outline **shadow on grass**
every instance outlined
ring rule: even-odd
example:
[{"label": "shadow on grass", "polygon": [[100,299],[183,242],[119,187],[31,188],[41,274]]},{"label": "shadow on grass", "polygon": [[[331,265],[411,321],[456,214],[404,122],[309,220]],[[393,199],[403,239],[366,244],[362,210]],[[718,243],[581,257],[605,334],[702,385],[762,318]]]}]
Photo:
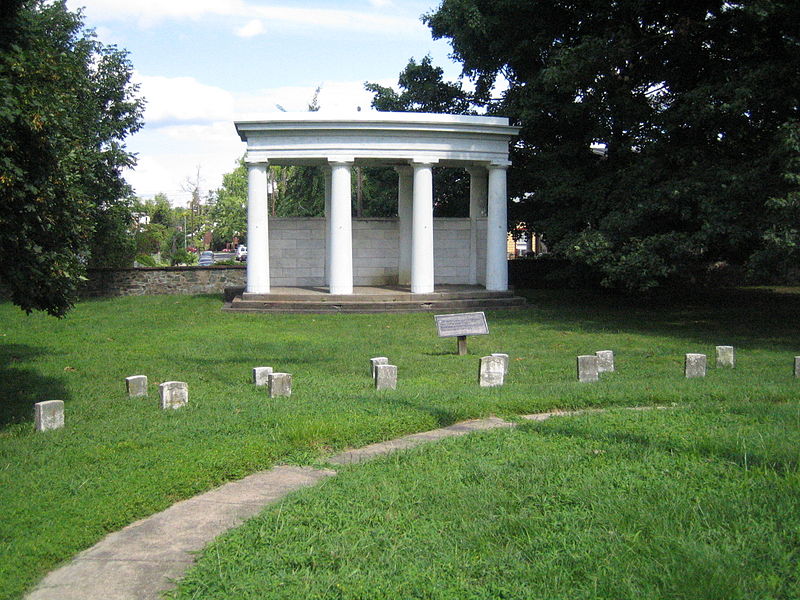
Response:
[{"label": "shadow on grass", "polygon": [[36,370],[23,366],[29,361],[43,354],[40,349],[20,344],[0,344],[0,427],[10,424],[33,420],[34,404],[38,402],[53,399],[68,400],[68,393],[62,381],[52,377],[43,376]]},{"label": "shadow on grass", "polygon": [[752,349],[758,348],[797,351],[800,346],[800,330],[796,325],[800,316],[800,294],[788,294],[756,289],[732,289],[728,290],[679,290],[659,296],[645,297],[630,297],[603,291],[569,290],[522,290],[517,292],[528,299],[531,308],[514,311],[493,311],[489,317],[490,324],[523,325],[529,323],[555,330],[576,329],[589,333],[625,332],[679,337],[699,343],[742,345]]},{"label": "shadow on grass", "polygon": [[413,399],[393,397],[388,395],[382,400],[387,405],[393,405],[432,416],[439,427],[445,427],[451,425],[464,418],[462,414],[447,409],[443,407],[430,406],[427,402],[425,404],[414,402]]},{"label": "shadow on grass", "polygon": [[682,438],[660,437],[650,432],[644,433],[616,430],[606,427],[599,431],[564,424],[554,428],[529,426],[536,429],[538,435],[559,436],[605,443],[619,444],[630,448],[634,456],[642,456],[647,449],[670,454],[695,454],[704,458],[720,460],[734,464],[743,469],[754,468],[764,468],[769,469],[780,475],[796,472],[800,466],[800,457],[792,443],[759,451],[746,444],[739,438],[733,441],[738,445],[732,445],[730,440],[713,438],[710,433],[708,439],[698,439],[688,443]]}]

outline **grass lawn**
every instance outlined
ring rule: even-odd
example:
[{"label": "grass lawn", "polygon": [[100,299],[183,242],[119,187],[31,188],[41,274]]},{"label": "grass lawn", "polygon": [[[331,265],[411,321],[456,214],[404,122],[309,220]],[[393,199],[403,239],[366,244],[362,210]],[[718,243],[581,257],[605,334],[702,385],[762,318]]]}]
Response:
[{"label": "grass lawn", "polygon": [[[0,599],[18,598],[49,570],[124,525],[223,482],[281,462],[309,464],[334,451],[489,414],[507,416],[555,408],[709,402],[796,402],[799,382],[792,377],[792,357],[800,352],[800,296],[763,292],[698,297],[690,303],[675,298],[647,305],[566,292],[530,292],[531,309],[487,313],[491,334],[469,338],[470,357],[455,356],[455,339],[437,339],[431,315],[234,315],[221,313],[218,297],[134,297],[83,302],[63,321],[40,315],[26,316],[7,302],[0,307]],[[712,353],[717,343],[737,346],[738,367],[734,370],[711,370],[704,380],[685,380],[681,372],[685,352]],[[615,349],[618,372],[591,386],[575,382],[575,356],[602,349]],[[294,374],[292,398],[271,400],[250,384],[250,368],[265,365]],[[477,356],[506,351],[512,358],[506,386],[494,389],[477,388]],[[66,401],[66,429],[38,435],[32,431],[32,403],[50,398]],[[375,393],[368,375],[369,357],[387,355],[399,368],[399,389]],[[189,383],[190,406],[177,412],[159,411],[156,383],[176,379]],[[146,373],[152,383],[148,399],[126,399],[124,377]]]},{"label": "grass lawn", "polygon": [[337,478],[297,494],[211,544],[172,597],[179,599],[393,599],[397,598],[462,599],[705,599],[800,598],[800,470],[800,404],[706,403],[667,410],[622,411],[556,419],[442,442],[345,470]]}]

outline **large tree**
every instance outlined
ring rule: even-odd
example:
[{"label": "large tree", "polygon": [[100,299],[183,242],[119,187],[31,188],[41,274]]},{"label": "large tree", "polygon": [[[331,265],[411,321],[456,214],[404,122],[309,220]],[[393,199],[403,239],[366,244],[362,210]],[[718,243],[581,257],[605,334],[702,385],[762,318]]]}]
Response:
[{"label": "large tree", "polygon": [[509,183],[517,202],[511,204],[513,218],[525,221],[544,236],[552,250],[601,274],[605,285],[645,290],[675,279],[690,280],[704,276],[714,264],[758,265],[761,270],[786,260],[787,252],[798,258],[798,226],[786,227],[785,218],[797,215],[797,123],[800,116],[800,4],[794,0],[583,0],[444,0],[437,10],[424,17],[436,38],[448,38],[465,74],[478,80],[478,90],[488,90],[500,75],[509,82],[503,101],[491,110],[511,117],[523,126],[519,142],[513,149]]},{"label": "large tree", "polygon": [[97,42],[92,32],[84,29],[81,14],[68,11],[63,0],[4,0],[0,41],[0,256],[0,280],[10,291],[14,302],[27,311],[44,310],[53,315],[63,316],[73,303],[91,257],[97,234],[118,231],[130,191],[122,176],[122,169],[134,165],[134,157],[124,149],[123,139],[141,126],[142,100],[136,97],[136,87],[131,84],[131,66],[124,51]]},{"label": "large tree", "polygon": [[[426,56],[419,63],[412,57],[398,77],[398,90],[374,83],[366,83],[364,88],[374,94],[371,106],[379,111],[396,112],[416,112],[458,114],[475,114],[473,95],[465,90],[460,82],[445,81],[443,68],[433,66],[431,56]],[[469,197],[469,180],[465,170],[435,167],[433,173],[434,197],[434,213],[436,217],[463,216],[468,215]],[[396,188],[378,187],[375,191],[379,194],[378,201],[382,206],[391,206],[396,194]],[[372,178],[378,181],[397,179],[390,169],[372,169]]]}]

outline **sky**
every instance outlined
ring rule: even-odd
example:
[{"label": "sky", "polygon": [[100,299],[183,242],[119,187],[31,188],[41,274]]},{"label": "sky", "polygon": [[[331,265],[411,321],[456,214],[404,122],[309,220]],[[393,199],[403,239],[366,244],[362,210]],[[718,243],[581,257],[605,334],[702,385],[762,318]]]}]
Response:
[{"label": "sky", "polygon": [[446,79],[457,79],[461,67],[449,58],[451,49],[446,40],[434,40],[419,16],[436,10],[440,0],[67,0],[70,10],[82,9],[86,27],[94,29],[98,39],[105,44],[114,44],[128,51],[140,93],[147,101],[142,129],[127,139],[127,149],[137,155],[138,166],[124,175],[138,196],[146,198],[164,192],[175,206],[184,205],[188,199],[187,182],[199,179],[202,194],[220,187],[223,174],[231,171],[246,149],[235,132],[234,120],[265,119],[282,108],[289,112],[306,111],[318,86],[320,111],[344,113],[370,110],[371,94],[364,90],[365,81],[396,87],[398,75],[412,57],[418,61],[429,54],[434,64],[444,69]]}]

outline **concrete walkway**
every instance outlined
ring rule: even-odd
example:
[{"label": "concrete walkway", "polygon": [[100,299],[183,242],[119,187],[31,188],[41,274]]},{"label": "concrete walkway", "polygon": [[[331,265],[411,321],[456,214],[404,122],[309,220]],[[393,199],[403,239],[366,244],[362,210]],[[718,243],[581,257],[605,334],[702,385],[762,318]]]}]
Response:
[{"label": "concrete walkway", "polygon": [[[216,537],[260,512],[266,505],[277,502],[292,492],[315,484],[337,473],[333,470],[288,466],[277,466],[267,471],[259,472],[174,505],[164,511],[136,522],[106,537],[93,547],[77,555],[73,560],[47,575],[31,593],[26,596],[26,600],[159,600],[161,592],[174,587],[173,581],[183,576],[193,562],[195,553],[201,550]],[[429,442],[483,430],[512,427],[514,423],[492,417],[459,423],[448,427],[410,435],[338,454],[328,459],[330,464],[343,465],[363,462],[375,457]],[[521,417],[530,420],[543,420],[552,416],[576,414],[587,411],[560,412],[555,411]]]}]

